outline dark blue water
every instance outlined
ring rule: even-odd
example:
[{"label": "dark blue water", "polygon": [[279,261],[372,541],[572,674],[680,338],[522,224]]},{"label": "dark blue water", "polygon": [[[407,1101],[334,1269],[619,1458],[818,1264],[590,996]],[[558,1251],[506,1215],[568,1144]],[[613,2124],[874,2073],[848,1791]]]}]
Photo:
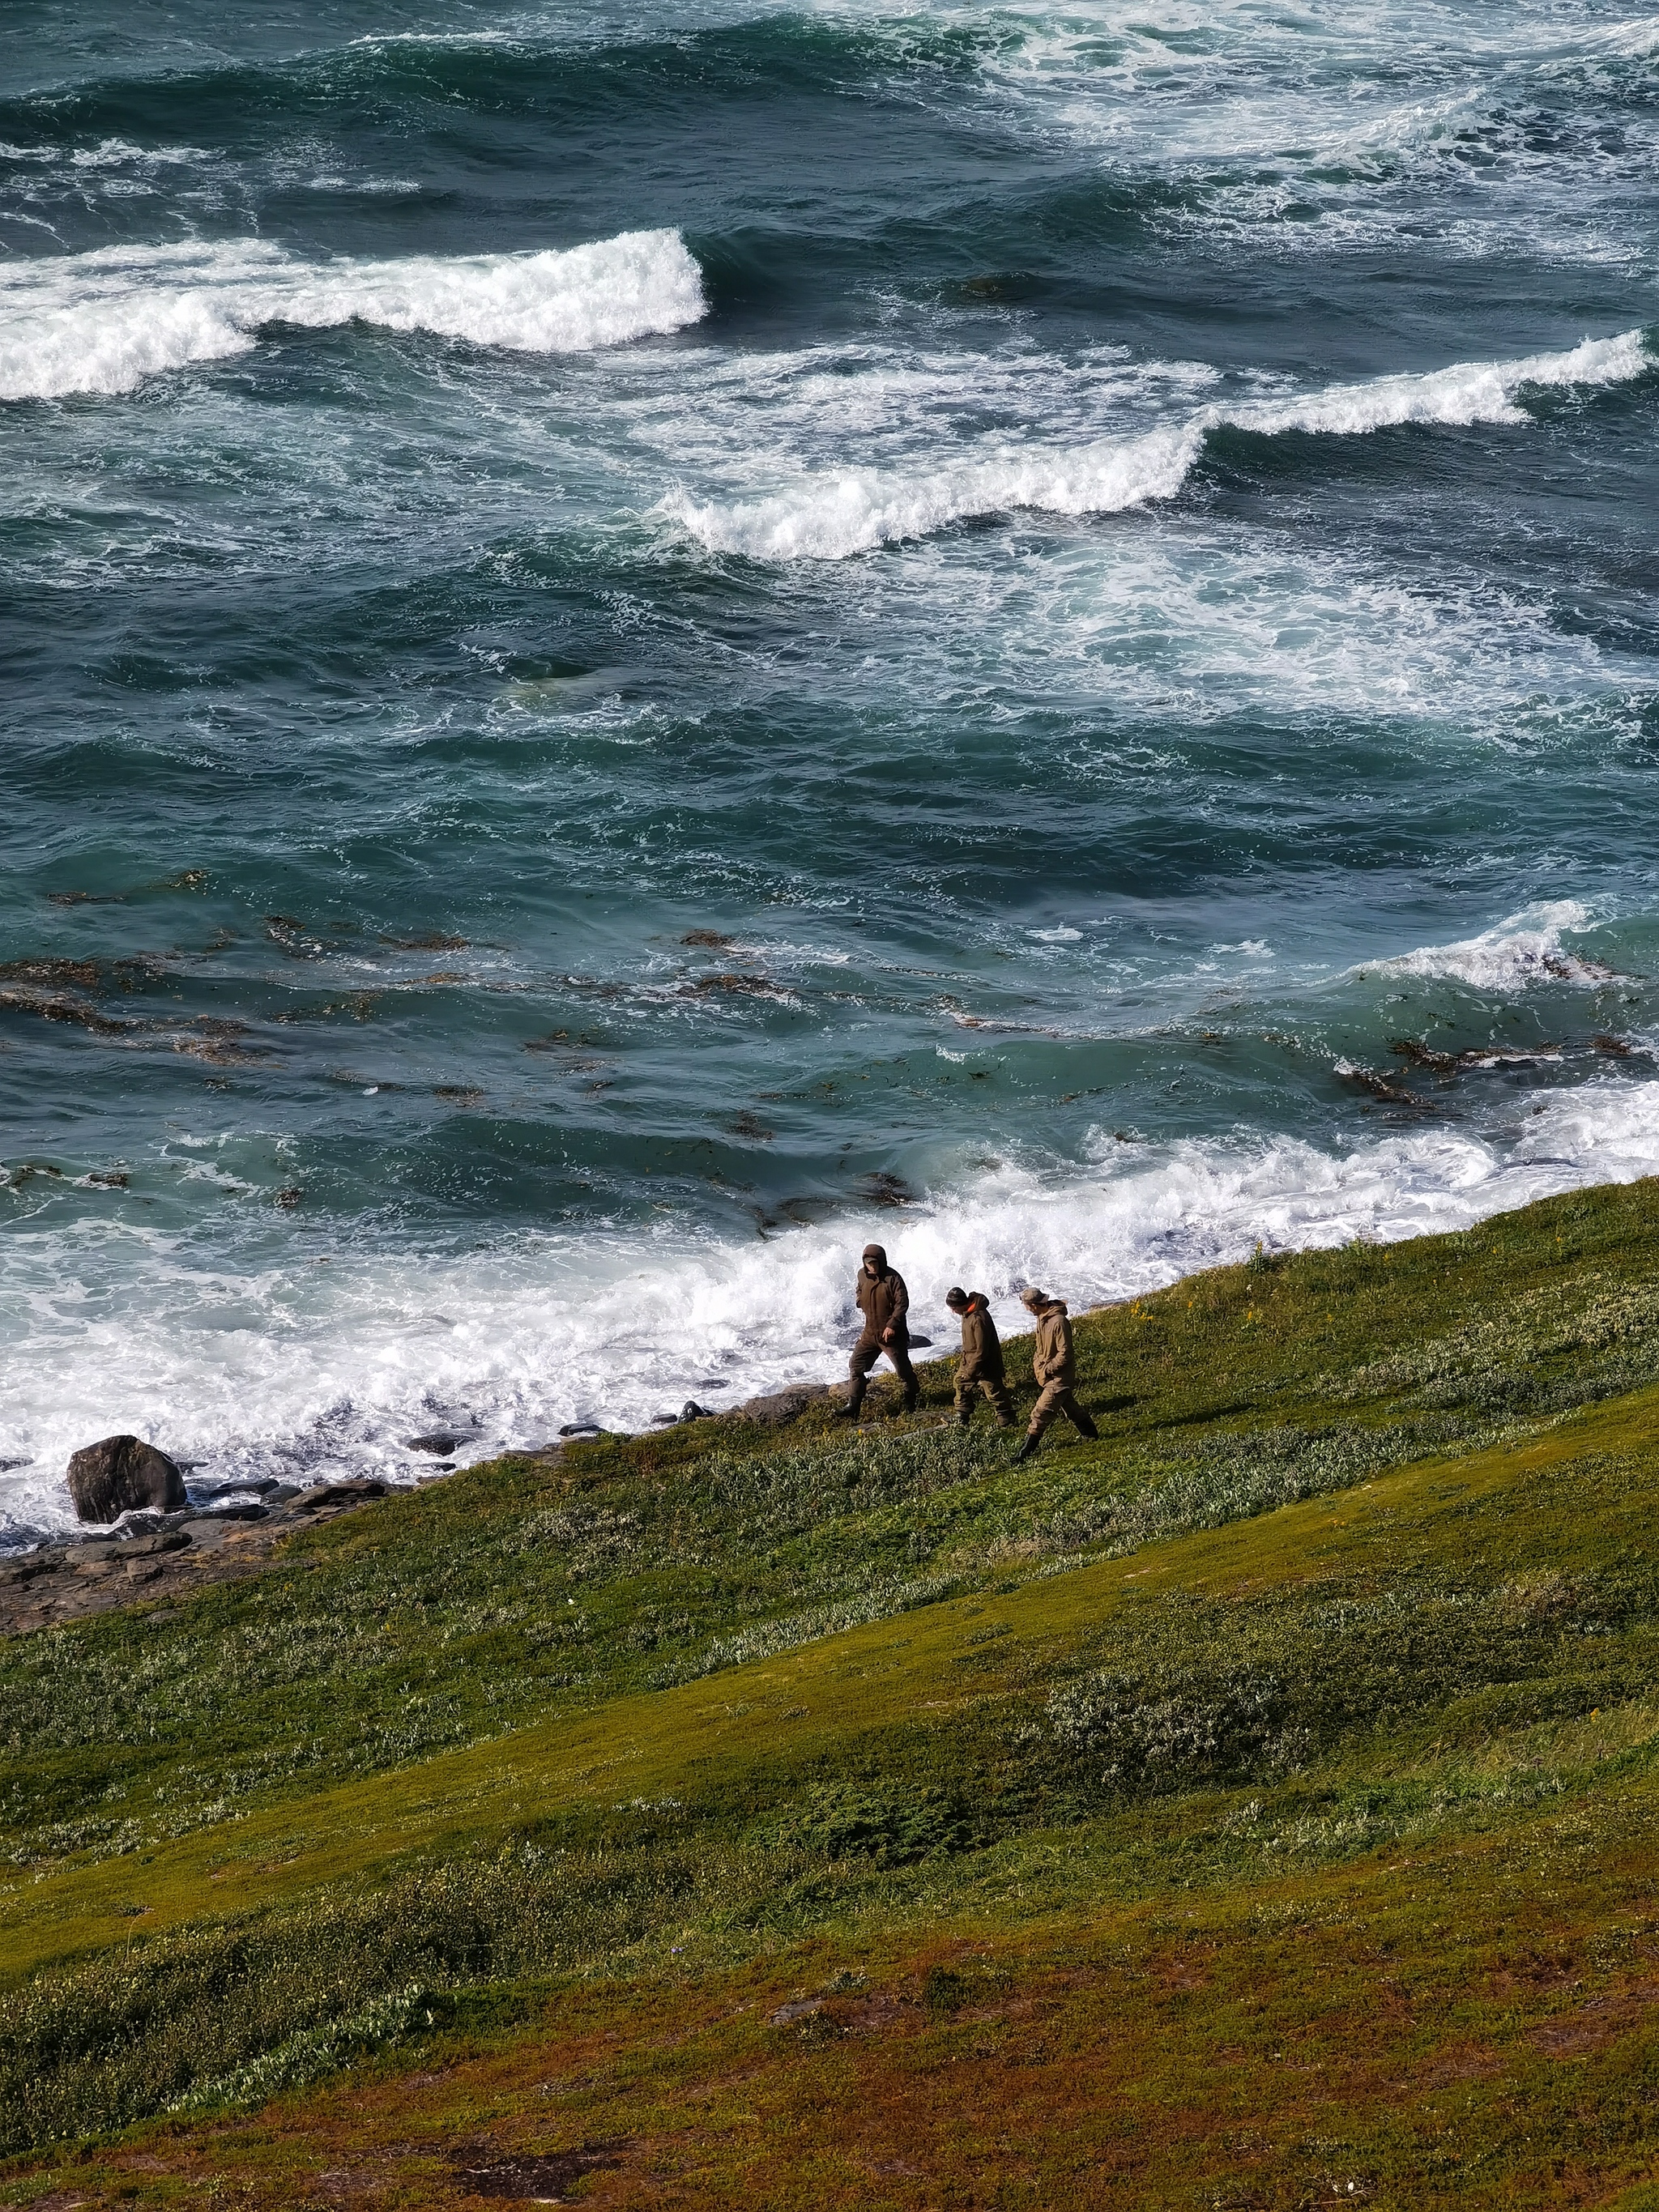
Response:
[{"label": "dark blue water", "polygon": [[402,1440],[442,1420],[483,1448],[837,1367],[853,1254],[878,1227],[932,1316],[952,1279],[1103,1297],[1249,1248],[1452,1223],[1571,1182],[1659,1168],[1656,613],[1659,29],[1598,3],[940,10],[277,6],[248,32],[184,4],[13,8],[0,87],[0,628],[6,676],[0,887],[0,1460],[13,1522],[51,1525],[70,1448],[131,1427],[221,1476],[415,1465]]}]

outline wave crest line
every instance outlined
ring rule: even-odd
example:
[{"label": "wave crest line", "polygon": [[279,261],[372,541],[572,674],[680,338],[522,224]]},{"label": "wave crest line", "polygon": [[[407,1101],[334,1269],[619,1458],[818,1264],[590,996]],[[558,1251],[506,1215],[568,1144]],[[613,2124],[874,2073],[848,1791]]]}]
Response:
[{"label": "wave crest line", "polygon": [[843,559],[885,544],[921,538],[957,522],[1024,509],[1068,515],[1112,513],[1177,495],[1212,433],[1225,428],[1270,436],[1292,432],[1353,436],[1408,423],[1450,426],[1528,421],[1516,397],[1526,387],[1609,386],[1639,377],[1655,365],[1640,328],[1554,354],[1534,355],[1508,363],[1465,362],[1422,374],[1399,374],[1289,398],[1208,403],[1176,425],[1069,450],[1049,447],[914,477],[860,470],[809,480],[797,490],[752,502],[698,502],[682,489],[668,494],[655,511],[678,523],[708,550],[772,562]]}]

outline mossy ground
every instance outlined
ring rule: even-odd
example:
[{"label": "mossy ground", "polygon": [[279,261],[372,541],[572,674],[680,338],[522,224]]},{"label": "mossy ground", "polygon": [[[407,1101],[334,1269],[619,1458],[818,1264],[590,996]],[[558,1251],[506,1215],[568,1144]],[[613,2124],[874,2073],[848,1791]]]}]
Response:
[{"label": "mossy ground", "polygon": [[574,2196],[597,2204],[953,2207],[1659,2204],[1658,1756],[1659,1186],[1642,1184],[1547,1202],[1464,1235],[1221,1270],[1079,1324],[1082,1390],[1103,1431],[1015,1468],[993,1432],[887,1421],[854,1438],[815,1416],[775,1434],[723,1421],[481,1468],[298,1538],[266,1576],[15,1640],[0,1656],[8,1763],[0,1812],[0,2084],[7,2126],[0,2202],[427,2206]]}]

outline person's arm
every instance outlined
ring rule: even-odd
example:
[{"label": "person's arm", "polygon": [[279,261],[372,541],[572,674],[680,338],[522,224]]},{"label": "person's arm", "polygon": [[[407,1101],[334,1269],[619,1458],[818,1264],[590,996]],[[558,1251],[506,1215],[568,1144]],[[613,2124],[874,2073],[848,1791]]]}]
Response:
[{"label": "person's arm", "polygon": [[984,1353],[983,1329],[975,1316],[964,1322],[962,1332],[962,1351],[957,1376],[960,1382],[966,1383],[977,1380],[983,1364]]},{"label": "person's arm", "polygon": [[884,1340],[890,1340],[897,1326],[908,1311],[908,1289],[902,1276],[890,1270],[889,1279],[890,1287],[889,1318],[884,1334]]}]

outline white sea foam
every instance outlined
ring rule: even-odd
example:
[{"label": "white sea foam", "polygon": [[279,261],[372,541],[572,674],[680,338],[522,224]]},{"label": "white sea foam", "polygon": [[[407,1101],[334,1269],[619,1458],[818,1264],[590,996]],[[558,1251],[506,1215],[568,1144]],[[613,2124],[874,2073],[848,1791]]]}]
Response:
[{"label": "white sea foam", "polygon": [[1609,980],[1612,973],[1604,963],[1571,951],[1562,943],[1563,932],[1581,932],[1591,927],[1590,911],[1578,901],[1540,902],[1471,939],[1419,948],[1386,961],[1366,963],[1361,973],[1450,979],[1482,989],[1509,993],[1536,982],[1569,983],[1589,988]]},{"label": "white sea foam", "polygon": [[580,352],[690,325],[706,312],[700,269],[677,230],[631,232],[564,251],[381,261],[344,259],[309,264],[257,240],[210,245],[102,249],[80,255],[12,263],[0,276],[0,399],[43,398],[74,392],[123,393],[155,373],[249,350],[264,326],[277,324],[325,329],[355,321],[527,352]]},{"label": "white sea foam", "polygon": [[[1012,9],[1006,19],[1020,32],[996,41],[980,64],[985,85],[1018,118],[1028,112],[1042,131],[1194,187],[1198,202],[1164,218],[1204,224],[1275,222],[1285,246],[1332,221],[1380,237],[1397,218],[1397,206],[1376,196],[1377,184],[1410,184],[1420,157],[1452,165],[1434,179],[1480,212],[1443,217],[1419,201],[1414,212],[1444,240],[1463,233],[1477,252],[1523,228],[1528,250],[1584,247],[1586,220],[1606,225],[1597,197],[1612,179],[1639,181],[1651,159],[1651,136],[1635,102],[1622,108],[1617,130],[1561,128],[1563,87],[1594,90],[1622,64],[1646,60],[1659,38],[1650,17],[1596,24],[1594,9],[1522,5],[1498,9],[1430,4],[1353,6],[1334,0],[1284,11],[1237,0],[1206,7],[1144,9],[1101,0],[1064,11]],[[1506,207],[1492,203],[1508,184],[1530,189]],[[1292,205],[1301,221],[1279,221]],[[1352,162],[1369,173],[1344,177]]]},{"label": "white sea foam", "polygon": [[[1449,748],[1533,756],[1607,745],[1638,736],[1656,691],[1652,666],[1613,642],[1562,629],[1546,601],[1482,573],[1455,547],[1442,546],[1434,562],[1388,558],[1352,543],[1300,547],[1276,531],[1211,509],[1145,507],[1111,528],[1046,533],[1038,549],[1026,532],[942,534],[912,544],[902,562],[852,560],[805,570],[847,648],[831,664],[838,698],[881,712],[898,690],[997,720],[1015,693],[1076,702],[1099,697],[1111,710],[1068,737],[1071,769],[1115,790],[1148,776],[1164,792],[1191,767],[1193,736],[1205,726],[1240,711],[1386,717],[1396,759],[1415,757],[1443,774]],[[706,409],[738,452],[738,425],[712,403]]]},{"label": "white sea foam", "polygon": [[1176,495],[1201,451],[1204,429],[1189,424],[1070,452],[1036,448],[1029,458],[1015,455],[924,476],[891,477],[863,471],[808,482],[796,489],[756,502],[699,503],[680,490],[665,496],[659,511],[680,523],[708,549],[768,561],[842,559],[885,543],[920,538],[963,520],[1024,508],[1073,516],[1111,512]]},{"label": "white sea foam", "polygon": [[1659,1082],[1613,1079],[1537,1095],[1510,1127],[1414,1128],[1341,1152],[1280,1135],[1129,1147],[1102,1132],[1093,1167],[1060,1179],[1006,1169],[981,1172],[940,1202],[736,1244],[675,1233],[550,1237],[487,1255],[390,1259],[338,1249],[326,1269],[290,1259],[238,1273],[192,1263],[165,1237],[105,1228],[9,1238],[4,1299],[27,1330],[31,1356],[0,1374],[0,1456],[29,1462],[0,1476],[0,1516],[46,1530],[68,1522],[63,1472],[69,1451],[100,1435],[131,1429],[197,1465],[193,1480],[373,1471],[410,1479],[425,1465],[401,1440],[438,1427],[463,1435],[462,1459],[506,1443],[538,1443],[574,1419],[635,1429],[685,1399],[729,1406],[747,1391],[840,1375],[851,1334],[850,1284],[863,1242],[879,1236],[909,1279],[918,1326],[942,1346],[950,1341],[940,1297],[953,1280],[985,1288],[1006,1323],[1018,1326],[1017,1286],[1035,1279],[1079,1307],[1146,1291],[1200,1267],[1246,1255],[1259,1238],[1275,1249],[1449,1230],[1561,1189],[1659,1171]]},{"label": "white sea foam", "polygon": [[1399,374],[1299,396],[1209,403],[1176,424],[1079,447],[1036,446],[921,475],[860,471],[810,478],[793,489],[757,501],[698,501],[682,489],[667,495],[659,508],[709,549],[768,561],[845,558],[885,543],[918,538],[963,520],[1028,508],[1067,515],[1109,513],[1173,496],[1180,490],[1212,432],[1226,427],[1261,434],[1360,434],[1403,424],[1452,425],[1527,421],[1516,396],[1528,387],[1607,386],[1641,376],[1654,366],[1640,330],[1508,362],[1466,362],[1420,375]]}]

